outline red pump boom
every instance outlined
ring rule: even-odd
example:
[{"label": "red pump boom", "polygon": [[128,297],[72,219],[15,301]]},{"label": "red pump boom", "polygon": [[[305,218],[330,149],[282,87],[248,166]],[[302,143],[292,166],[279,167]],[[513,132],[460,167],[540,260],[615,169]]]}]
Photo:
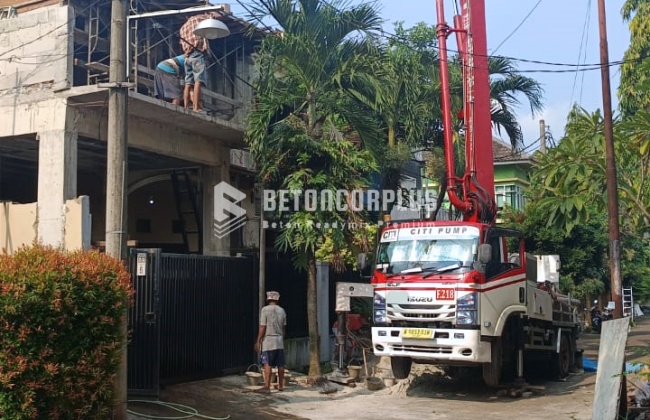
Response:
[{"label": "red pump boom", "polygon": [[[444,18],[444,0],[437,0],[436,8],[438,17],[437,30],[439,52],[445,151],[447,170],[447,190],[452,205],[463,213],[463,221],[494,224],[496,219],[496,207],[494,197],[494,179],[490,92],[487,49],[484,0],[460,0],[462,12],[454,17],[456,28],[450,28]],[[452,32],[456,33],[460,60],[463,67],[464,96],[463,120],[465,124],[465,173],[461,178],[455,174],[451,102],[449,80],[447,38]]]}]

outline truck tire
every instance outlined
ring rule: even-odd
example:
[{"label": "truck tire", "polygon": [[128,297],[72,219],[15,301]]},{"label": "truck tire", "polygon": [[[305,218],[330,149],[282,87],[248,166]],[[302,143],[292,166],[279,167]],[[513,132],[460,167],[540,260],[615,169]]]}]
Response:
[{"label": "truck tire", "polygon": [[500,384],[503,367],[502,348],[502,341],[500,337],[496,337],[491,343],[491,363],[483,363],[483,378],[486,385],[490,387],[496,387]]},{"label": "truck tire", "polygon": [[562,334],[560,341],[560,346],[559,353],[556,353],[553,358],[554,362],[553,363],[554,368],[555,376],[560,379],[564,378],[569,375],[572,364],[573,357],[572,356],[573,351],[570,340],[568,335]]},{"label": "truck tire", "polygon": [[411,368],[412,364],[412,359],[409,357],[391,357],[391,366],[393,374],[396,379],[406,379],[410,373]]}]

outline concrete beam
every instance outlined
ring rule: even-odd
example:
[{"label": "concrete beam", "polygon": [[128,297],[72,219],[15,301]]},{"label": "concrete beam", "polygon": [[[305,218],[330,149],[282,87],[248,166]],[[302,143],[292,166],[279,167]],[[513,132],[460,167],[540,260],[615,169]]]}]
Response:
[{"label": "concrete beam", "polygon": [[0,137],[9,137],[29,135],[43,131],[58,130],[64,130],[66,126],[66,98],[52,98],[40,101],[30,102],[19,102],[16,97],[16,101],[3,101],[0,105]]},{"label": "concrete beam", "polygon": [[[133,147],[138,149],[210,166],[218,165],[218,141],[210,138],[176,129],[172,122],[167,125],[146,120],[130,115],[128,119],[128,141],[129,147]],[[107,141],[106,112],[98,107],[71,107],[79,135],[90,138]]]}]

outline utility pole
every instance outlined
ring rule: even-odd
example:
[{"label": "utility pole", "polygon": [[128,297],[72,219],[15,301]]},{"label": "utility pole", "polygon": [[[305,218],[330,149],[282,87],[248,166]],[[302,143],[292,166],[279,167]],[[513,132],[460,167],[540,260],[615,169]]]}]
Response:
[{"label": "utility pole", "polygon": [[606,150],[607,205],[608,209],[609,242],[610,258],[610,278],[611,300],[616,304],[613,313],[614,319],[622,319],[622,284],[621,279],[619,217],[617,182],[617,174],[614,147],[610,77],[606,21],[605,0],[598,0],[598,9],[600,40],[600,54],[604,124],[604,131]]},{"label": "utility pole", "polygon": [[[125,71],[126,53],[127,13],[127,0],[112,0],[110,46],[109,92],[108,113],[107,162],[106,221],[106,253],[111,256],[122,260],[126,258],[126,191],[125,184],[128,171],[127,144],[127,118],[128,86],[125,82],[126,75]],[[128,307],[125,305],[121,320],[120,331],[122,335],[122,354],[117,373],[115,385],[114,405],[112,415],[113,420],[127,420],[127,414],[127,327]]]},{"label": "utility pole", "polygon": [[546,127],[545,120],[542,119],[539,121],[540,125],[540,151],[542,154],[546,154]]},{"label": "utility pole", "polygon": [[266,230],[264,224],[265,223],[264,214],[263,185],[259,183],[256,193],[259,194],[260,200],[260,205],[259,248],[259,262],[258,285],[259,289],[258,298],[258,314],[260,313],[266,302],[265,297],[266,281],[265,277],[266,257]]}]

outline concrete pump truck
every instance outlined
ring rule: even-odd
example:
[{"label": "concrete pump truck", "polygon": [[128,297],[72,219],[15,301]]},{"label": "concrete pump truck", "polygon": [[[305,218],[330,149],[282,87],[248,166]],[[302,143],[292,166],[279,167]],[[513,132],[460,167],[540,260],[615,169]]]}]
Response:
[{"label": "concrete pump truck", "polygon": [[[576,364],[578,325],[577,301],[559,292],[559,255],[538,256],[527,253],[520,232],[496,226],[490,95],[484,0],[460,0],[461,10],[454,18],[454,28],[445,22],[443,0],[437,0],[437,24],[446,170],[446,190],[450,203],[462,216],[462,220],[450,221],[425,220],[390,222],[380,231],[371,280],[373,291],[373,314],[372,343],[374,355],[390,357],[393,373],[397,379],[407,378],[413,362],[443,366],[482,368],[483,379],[488,386],[496,386],[503,382],[523,380],[524,361],[535,359],[536,363],[544,363],[560,377],[566,376]],[[457,177],[454,165],[453,129],[449,79],[447,38],[452,32],[456,37],[464,84],[463,128],[465,144],[465,172]]]}]

